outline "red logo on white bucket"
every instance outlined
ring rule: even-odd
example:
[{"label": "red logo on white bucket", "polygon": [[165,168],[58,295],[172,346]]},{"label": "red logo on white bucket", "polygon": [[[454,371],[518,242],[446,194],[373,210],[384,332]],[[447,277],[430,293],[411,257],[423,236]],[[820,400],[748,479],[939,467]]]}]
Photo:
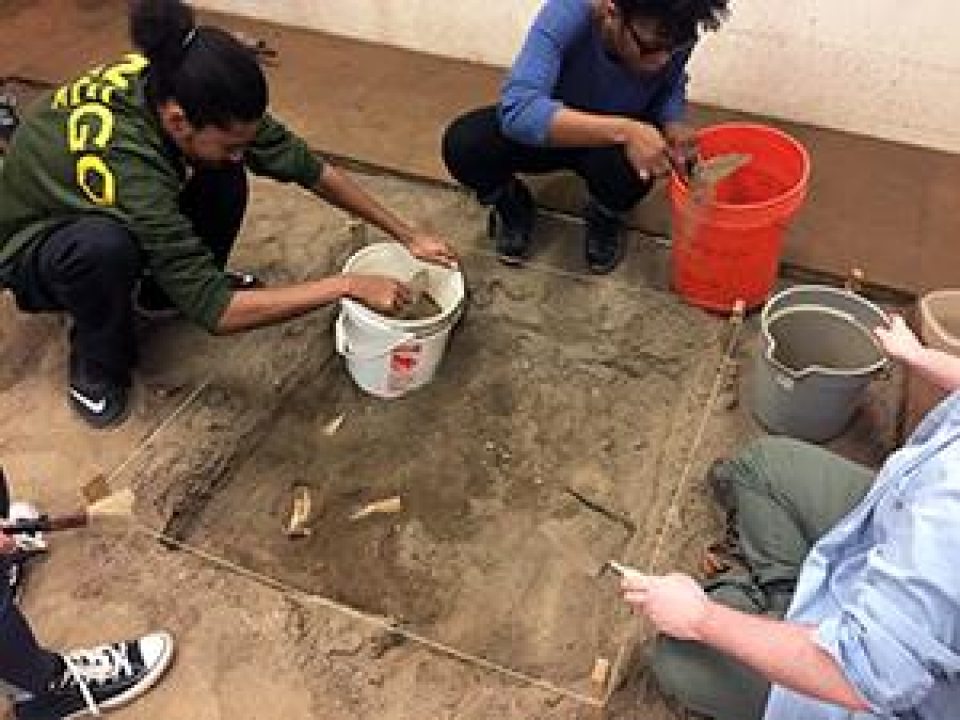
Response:
[{"label": "red logo on white bucket", "polygon": [[420,362],[423,349],[421,342],[403,344],[393,350],[390,357],[390,371],[388,379],[388,387],[391,392],[401,392],[408,387]]}]

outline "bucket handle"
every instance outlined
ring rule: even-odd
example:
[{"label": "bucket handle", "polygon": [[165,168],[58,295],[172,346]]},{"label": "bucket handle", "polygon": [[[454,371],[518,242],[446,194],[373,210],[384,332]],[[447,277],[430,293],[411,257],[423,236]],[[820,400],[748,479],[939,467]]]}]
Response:
[{"label": "bucket handle", "polygon": [[[784,308],[774,313],[769,319],[763,331],[767,341],[767,346],[764,354],[767,360],[778,372],[785,381],[788,377],[791,382],[783,382],[779,383],[786,389],[793,390],[793,382],[804,378],[816,372],[822,372],[824,368],[814,365],[799,370],[787,367],[775,358],[776,342],[769,330],[769,326],[782,317],[786,316],[798,311],[805,311],[813,309],[840,318],[854,325],[858,324],[855,317],[850,313],[829,306],[817,304],[802,304]],[[866,374],[875,377],[881,375],[889,363],[885,360],[881,366]]]},{"label": "bucket handle", "polygon": [[336,350],[341,355],[348,359],[359,361],[373,360],[384,356],[392,352],[401,346],[417,338],[414,333],[404,333],[386,346],[372,350],[366,348],[364,352],[358,352],[349,345],[346,330],[344,326],[345,320],[344,314],[340,313],[337,318],[334,329]]}]

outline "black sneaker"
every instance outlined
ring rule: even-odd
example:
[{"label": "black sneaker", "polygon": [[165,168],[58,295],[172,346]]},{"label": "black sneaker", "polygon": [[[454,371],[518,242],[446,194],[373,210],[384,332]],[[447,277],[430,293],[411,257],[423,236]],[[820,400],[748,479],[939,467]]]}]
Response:
[{"label": "black sneaker", "polygon": [[620,214],[608,210],[591,199],[587,205],[584,215],[586,225],[585,234],[585,249],[586,261],[590,271],[596,274],[607,274],[614,270],[623,257],[625,247],[623,218]]},{"label": "black sneaker", "polygon": [[7,93],[2,93],[0,96],[0,147],[7,144],[15,131],[19,125],[19,117],[17,111],[17,102],[14,95]]},{"label": "black sneaker", "polygon": [[495,240],[497,252],[501,261],[509,265],[520,265],[526,257],[530,248],[536,211],[533,197],[526,185],[519,180],[513,179],[510,184],[499,193],[493,203],[488,222],[488,235]]},{"label": "black sneaker", "polygon": [[33,696],[14,705],[16,720],[49,720],[53,718],[68,720],[89,715],[100,715],[102,710],[114,709],[137,699],[156,683],[170,664],[173,656],[173,639],[167,632],[157,632],[132,641],[112,644],[86,650],[76,650],[62,656],[66,669],[61,677],[54,681],[47,692]]},{"label": "black sneaker", "polygon": [[95,429],[105,429],[119,424],[126,419],[128,411],[128,392],[129,382],[118,381],[101,372],[90,367],[88,363],[71,362],[71,367],[68,394],[70,403],[75,412]]}]

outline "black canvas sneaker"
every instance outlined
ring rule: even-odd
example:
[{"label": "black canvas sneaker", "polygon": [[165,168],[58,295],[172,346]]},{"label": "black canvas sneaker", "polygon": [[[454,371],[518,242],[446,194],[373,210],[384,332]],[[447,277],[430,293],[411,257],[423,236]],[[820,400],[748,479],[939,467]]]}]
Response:
[{"label": "black canvas sneaker", "polygon": [[127,704],[141,696],[159,680],[173,659],[173,637],[165,632],[157,632],[129,641],[69,652],[62,656],[65,668],[62,676],[51,683],[48,690],[15,703],[14,707],[16,720],[69,720],[90,715],[100,715],[102,710],[114,709]]}]

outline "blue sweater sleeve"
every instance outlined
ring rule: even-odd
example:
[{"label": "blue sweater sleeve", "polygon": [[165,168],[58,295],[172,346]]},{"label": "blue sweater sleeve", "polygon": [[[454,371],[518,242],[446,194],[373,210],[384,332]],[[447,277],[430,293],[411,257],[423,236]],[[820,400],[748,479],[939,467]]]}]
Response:
[{"label": "blue sweater sleeve", "polygon": [[534,22],[504,84],[498,111],[502,130],[507,137],[528,145],[547,145],[551,120],[562,103],[552,97],[563,63],[566,51],[578,36],[589,29],[591,21],[591,6],[587,0],[547,0]]},{"label": "blue sweater sleeve", "polygon": [[687,100],[686,93],[688,78],[686,67],[692,51],[689,50],[672,58],[670,68],[662,90],[652,109],[652,118],[661,127],[668,123],[679,122],[685,118]]}]

